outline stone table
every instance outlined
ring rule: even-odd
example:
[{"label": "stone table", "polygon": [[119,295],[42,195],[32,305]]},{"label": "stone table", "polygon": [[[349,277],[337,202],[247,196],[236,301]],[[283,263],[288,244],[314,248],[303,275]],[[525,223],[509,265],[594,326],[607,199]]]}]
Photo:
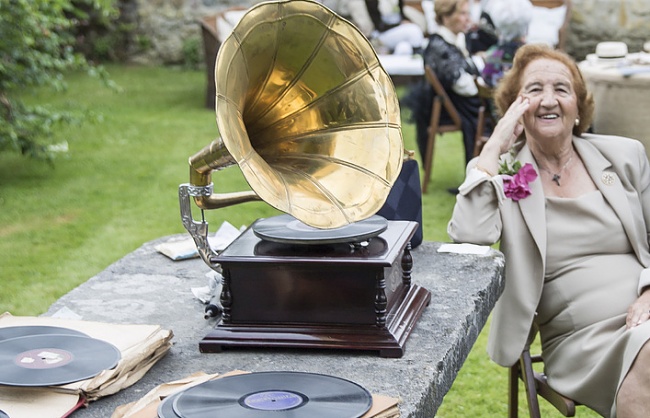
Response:
[{"label": "stone table", "polygon": [[382,358],[375,352],[315,349],[276,349],[240,348],[205,354],[199,352],[198,343],[214,327],[215,319],[204,320],[204,305],[194,297],[191,288],[205,286],[210,268],[200,259],[172,261],[155,250],[155,245],[180,236],[169,236],[147,243],[116,262],[55,302],[44,315],[51,316],[67,307],[85,320],[113,323],[155,324],[174,331],[173,348],[140,381],[116,394],[91,403],[89,407],[75,412],[74,418],[109,418],[117,406],[135,401],[159,384],[179,379],[198,371],[209,373],[223,373],[233,370],[258,371],[296,371],[326,374],[350,380],[363,386],[372,393],[398,398],[402,417],[434,417],[504,287],[504,260],[501,252],[491,249],[484,255],[470,255],[438,252],[441,243],[425,242],[413,251],[413,282],[431,291],[431,300],[406,342],[404,355],[399,358]]}]

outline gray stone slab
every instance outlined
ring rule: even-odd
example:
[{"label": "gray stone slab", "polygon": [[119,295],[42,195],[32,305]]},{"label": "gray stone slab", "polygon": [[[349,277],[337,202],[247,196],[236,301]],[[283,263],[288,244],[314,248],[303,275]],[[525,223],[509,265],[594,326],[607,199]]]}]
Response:
[{"label": "gray stone slab", "polygon": [[157,385],[184,377],[195,372],[221,373],[237,369],[247,371],[297,371],[327,374],[354,381],[374,393],[400,398],[401,417],[433,417],[453,382],[503,288],[504,261],[501,252],[492,250],[485,256],[437,253],[440,243],[425,242],[413,251],[413,281],[431,291],[431,301],[406,342],[405,353],[402,358],[382,358],[375,352],[309,349],[266,349],[248,348],[205,354],[199,352],[198,343],[214,327],[215,319],[204,320],[204,305],[192,296],[191,288],[205,286],[210,268],[198,259],[173,262],[155,251],[154,246],[176,236],[171,236],[146,243],[59,299],[44,315],[51,316],[65,307],[82,316],[84,320],[113,323],[158,324],[174,331],[173,348],[140,381],[116,394],[91,403],[88,408],[75,412],[75,418],[108,418],[117,406],[137,400]]}]

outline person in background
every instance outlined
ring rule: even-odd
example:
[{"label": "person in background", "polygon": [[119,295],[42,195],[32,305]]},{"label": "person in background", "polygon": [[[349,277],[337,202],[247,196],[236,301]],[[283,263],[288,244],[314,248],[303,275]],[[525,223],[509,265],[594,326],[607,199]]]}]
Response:
[{"label": "person in background", "polygon": [[489,87],[494,87],[503,76],[504,72],[511,67],[516,50],[525,43],[528,26],[532,18],[533,6],[530,0],[490,0],[484,12],[490,17],[494,24],[498,40],[496,44],[487,49],[483,55],[484,65],[481,74],[482,78]]},{"label": "person in background", "polygon": [[[449,96],[450,100],[458,111],[461,117],[466,164],[473,156],[477,122],[479,108],[481,103],[477,95],[478,90],[473,78],[479,76],[479,72],[473,62],[465,45],[465,32],[470,25],[469,8],[468,0],[435,0],[434,5],[438,27],[437,32],[430,36],[428,44],[423,53],[424,65],[430,66]],[[403,104],[412,110],[412,118],[416,126],[416,136],[418,148],[423,161],[427,142],[427,129],[430,122],[432,101],[434,96],[433,88],[425,80],[413,86],[408,94],[403,100]],[[449,116],[444,111],[442,118],[449,120]]]},{"label": "person in background", "polygon": [[409,20],[404,13],[403,0],[348,0],[347,7],[352,21],[371,41],[379,53],[409,55],[421,51],[425,40],[423,28]]},{"label": "person in background", "polygon": [[575,62],[568,54],[541,44],[527,44],[517,50],[513,65],[497,86],[494,100],[503,115],[478,157],[469,163],[448,227],[448,234],[454,242],[490,245],[498,242],[505,257],[505,288],[493,311],[487,351],[496,363],[508,367],[518,361],[532,327],[539,328],[545,371],[550,387],[607,417],[650,417],[650,344],[650,182],[650,165],[642,143],[630,138],[584,134],[592,119],[595,104]]},{"label": "person in background", "polygon": [[492,17],[487,11],[488,5],[493,0],[470,0],[470,14],[472,23],[466,35],[467,41],[467,48],[471,55],[480,54],[497,43],[498,37]]}]

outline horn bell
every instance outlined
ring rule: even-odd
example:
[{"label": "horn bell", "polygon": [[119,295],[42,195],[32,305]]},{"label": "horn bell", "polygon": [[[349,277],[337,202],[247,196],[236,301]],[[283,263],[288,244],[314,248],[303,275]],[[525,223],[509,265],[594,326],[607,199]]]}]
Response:
[{"label": "horn bell", "polygon": [[216,119],[223,144],[253,190],[262,200],[308,225],[318,228],[337,228],[372,216],[382,207],[401,169],[403,153],[399,103],[392,81],[381,65],[371,44],[355,26],[320,4],[306,0],[263,2],[249,10],[221,46],[216,60]]}]

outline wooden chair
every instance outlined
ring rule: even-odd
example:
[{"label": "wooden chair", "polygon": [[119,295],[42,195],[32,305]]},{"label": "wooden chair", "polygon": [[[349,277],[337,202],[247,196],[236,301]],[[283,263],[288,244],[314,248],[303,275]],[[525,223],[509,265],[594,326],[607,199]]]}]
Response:
[{"label": "wooden chair", "polygon": [[[439,80],[430,66],[425,65],[425,77],[427,81],[433,88],[435,96],[433,99],[432,110],[428,132],[425,156],[423,156],[424,164],[424,178],[422,184],[422,192],[426,193],[428,184],[430,180],[434,156],[436,135],[451,132],[462,132],[461,127],[461,118]],[[451,117],[452,123],[448,124],[441,124],[440,121],[443,107]]]},{"label": "wooden chair", "polygon": [[519,380],[523,381],[526,394],[529,412],[531,418],[541,418],[538,397],[542,397],[552,405],[565,417],[575,417],[576,407],[581,404],[556,392],[548,385],[546,377],[543,372],[539,372],[533,369],[533,363],[542,363],[543,360],[540,355],[531,355],[530,350],[530,346],[538,333],[535,324],[531,329],[530,335],[520,358],[518,362],[509,368],[509,395],[508,414],[509,418],[518,418],[518,398]]},{"label": "wooden chair", "polygon": [[491,111],[490,112],[489,102],[492,98],[493,92],[493,88],[490,87],[481,82],[478,78],[475,78],[475,83],[478,90],[478,96],[481,100],[481,105],[479,109],[477,124],[477,129],[475,138],[474,157],[478,156],[486,142],[488,141],[489,137],[485,132],[486,125],[489,124],[493,129],[496,125],[496,121]]}]

